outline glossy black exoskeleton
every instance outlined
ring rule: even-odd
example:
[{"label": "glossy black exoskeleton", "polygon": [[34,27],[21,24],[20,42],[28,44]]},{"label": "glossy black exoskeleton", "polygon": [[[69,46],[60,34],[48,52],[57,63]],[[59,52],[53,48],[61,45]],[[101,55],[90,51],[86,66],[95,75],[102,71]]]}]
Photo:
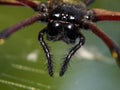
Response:
[{"label": "glossy black exoskeleton", "polygon": [[50,22],[49,20],[48,25],[46,29],[47,30],[46,34],[47,32],[47,36],[48,40],[52,40],[54,41],[58,40],[62,40],[66,42],[67,43],[75,43],[76,39],[79,37],[83,37],[82,35],[80,36],[80,32],[79,30],[80,26],[78,26],[78,25],[84,17],[87,12],[86,7],[82,5],[74,5],[74,6],[70,4],[65,4],[63,5],[58,7],[52,11],[49,18],[50,18]]}]

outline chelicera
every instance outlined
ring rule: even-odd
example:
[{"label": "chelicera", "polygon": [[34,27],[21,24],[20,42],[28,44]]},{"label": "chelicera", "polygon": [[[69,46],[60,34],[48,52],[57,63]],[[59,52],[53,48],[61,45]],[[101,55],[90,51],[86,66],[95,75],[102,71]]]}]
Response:
[{"label": "chelicera", "polygon": [[47,2],[46,3],[42,3],[30,0],[14,0],[14,2],[6,1],[0,1],[0,4],[7,5],[28,6],[38,13],[32,17],[26,20],[11,27],[6,29],[2,32],[0,34],[0,41],[1,43],[12,34],[22,28],[32,24],[37,21],[47,22],[47,26],[44,29],[39,32],[38,39],[46,55],[48,67],[48,71],[50,76],[53,76],[54,72],[53,67],[53,63],[50,51],[47,44],[46,43],[43,36],[46,34],[47,40],[52,41],[57,41],[61,40],[68,44],[72,44],[74,45],[73,47],[66,56],[61,67],[61,69],[59,75],[62,76],[63,76],[66,71],[68,67],[69,62],[78,49],[85,43],[85,37],[82,35],[81,30],[82,29],[91,31],[103,40],[110,50],[113,56],[117,61],[120,66],[120,48],[103,32],[92,22],[104,21],[102,20],[120,21],[120,12],[114,12],[106,10],[100,9],[96,9],[88,10],[87,7],[95,0],[83,0],[83,2],[82,2],[78,0],[47,0]]}]

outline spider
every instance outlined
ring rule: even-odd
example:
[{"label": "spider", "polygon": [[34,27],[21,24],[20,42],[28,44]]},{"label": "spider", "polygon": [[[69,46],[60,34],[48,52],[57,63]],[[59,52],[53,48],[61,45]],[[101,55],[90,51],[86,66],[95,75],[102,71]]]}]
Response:
[{"label": "spider", "polygon": [[47,66],[50,77],[51,76],[55,75],[54,74],[52,57],[51,56],[50,50],[48,47],[48,46],[44,40],[43,36],[46,34],[46,36],[47,40],[52,41],[59,41],[61,40],[68,44],[72,44],[74,45],[72,48],[66,56],[61,67],[61,69],[59,75],[62,76],[63,76],[66,71],[68,67],[68,65],[72,57],[81,46],[84,45],[85,41],[85,37],[82,35],[81,30],[82,29],[89,31],[91,31],[95,34],[101,39],[103,40],[103,41],[107,46],[110,50],[112,55],[116,60],[119,66],[120,64],[120,49],[117,44],[116,44],[100,29],[94,24],[95,22],[108,20],[111,21],[120,21],[120,12],[114,12],[102,9],[90,9],[92,10],[87,9],[87,5],[88,6],[94,2],[94,0],[81,0],[83,1],[77,0],[47,0],[46,3],[38,2],[40,1],[30,0],[10,0],[12,1],[6,0],[1,0],[0,3],[2,5],[10,5],[23,6],[27,6],[31,8],[35,11],[37,12],[37,14],[32,16],[32,17],[25,20],[4,30],[0,34],[0,43],[2,44],[4,41],[6,39],[11,35],[17,31],[38,21],[45,22],[46,22],[47,26],[42,30],[39,32],[38,39],[46,55],[47,61]]}]

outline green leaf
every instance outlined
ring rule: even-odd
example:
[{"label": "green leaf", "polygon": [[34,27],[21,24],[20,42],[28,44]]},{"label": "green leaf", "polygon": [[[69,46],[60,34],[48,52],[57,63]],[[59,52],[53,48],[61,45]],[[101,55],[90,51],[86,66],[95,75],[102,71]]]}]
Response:
[{"label": "green leaf", "polygon": [[[82,51],[83,56],[79,57],[80,56],[79,52],[73,57],[70,63],[70,67],[69,67],[67,72],[66,73],[63,77],[58,77],[58,73],[60,69],[62,61],[63,63],[63,58],[68,51],[71,46],[72,45],[67,45],[63,42],[48,42],[48,43],[51,48],[50,48],[53,55],[54,62],[55,76],[51,77],[48,75],[46,63],[46,58],[42,48],[39,43],[37,39],[38,35],[38,32],[43,29],[46,25],[38,22],[17,32],[8,39],[6,40],[5,44],[1,45],[0,48],[0,90],[119,90],[120,88],[120,70],[117,65],[115,61],[110,54],[109,50],[108,49],[102,41],[92,33],[88,31],[81,32],[85,35],[86,39],[86,44],[84,45],[85,51],[88,53],[84,55]],[[24,7],[16,7],[4,6],[0,6],[0,31],[13,25],[35,14],[31,9]],[[120,45],[120,22],[101,22],[96,24],[102,29],[116,42]],[[120,11],[120,0],[96,0],[96,2],[89,8],[104,8],[110,10],[116,11]],[[89,58],[88,55],[92,55]]]}]

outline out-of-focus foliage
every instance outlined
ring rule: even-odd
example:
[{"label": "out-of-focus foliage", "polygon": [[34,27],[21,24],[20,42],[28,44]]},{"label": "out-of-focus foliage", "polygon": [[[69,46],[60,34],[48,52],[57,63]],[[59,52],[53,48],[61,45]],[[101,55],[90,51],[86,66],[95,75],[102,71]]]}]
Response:
[{"label": "out-of-focus foliage", "polygon": [[[116,61],[112,58],[108,49],[102,41],[97,37],[90,32],[89,31],[85,31],[83,32],[86,38],[86,43],[84,46],[90,53],[91,47],[98,53],[99,57],[99,59],[95,58],[94,57],[92,61],[89,61],[89,58],[85,59],[86,58],[79,58],[76,54],[72,59],[70,65],[67,72],[66,72],[65,76],[61,77],[58,77],[58,74],[63,58],[68,51],[70,46],[65,44],[62,42],[48,42],[48,43],[52,50],[51,51],[53,54],[55,73],[55,77],[52,78],[48,75],[46,65],[46,58],[42,48],[41,47],[37,39],[38,33],[41,30],[45,27],[45,24],[36,23],[32,25],[23,29],[23,30],[19,31],[13,35],[8,39],[4,45],[0,46],[0,90],[54,90],[120,90],[120,69],[115,62]],[[31,9],[24,7],[16,7],[4,6],[0,6],[0,31],[15,24],[16,23],[21,21],[35,14]],[[120,22],[101,22],[96,24],[101,28],[115,41],[120,45]],[[92,8],[102,8],[115,11],[120,11],[120,0],[96,0],[96,2],[89,7]],[[95,53],[93,51],[92,55],[94,56]]]}]

